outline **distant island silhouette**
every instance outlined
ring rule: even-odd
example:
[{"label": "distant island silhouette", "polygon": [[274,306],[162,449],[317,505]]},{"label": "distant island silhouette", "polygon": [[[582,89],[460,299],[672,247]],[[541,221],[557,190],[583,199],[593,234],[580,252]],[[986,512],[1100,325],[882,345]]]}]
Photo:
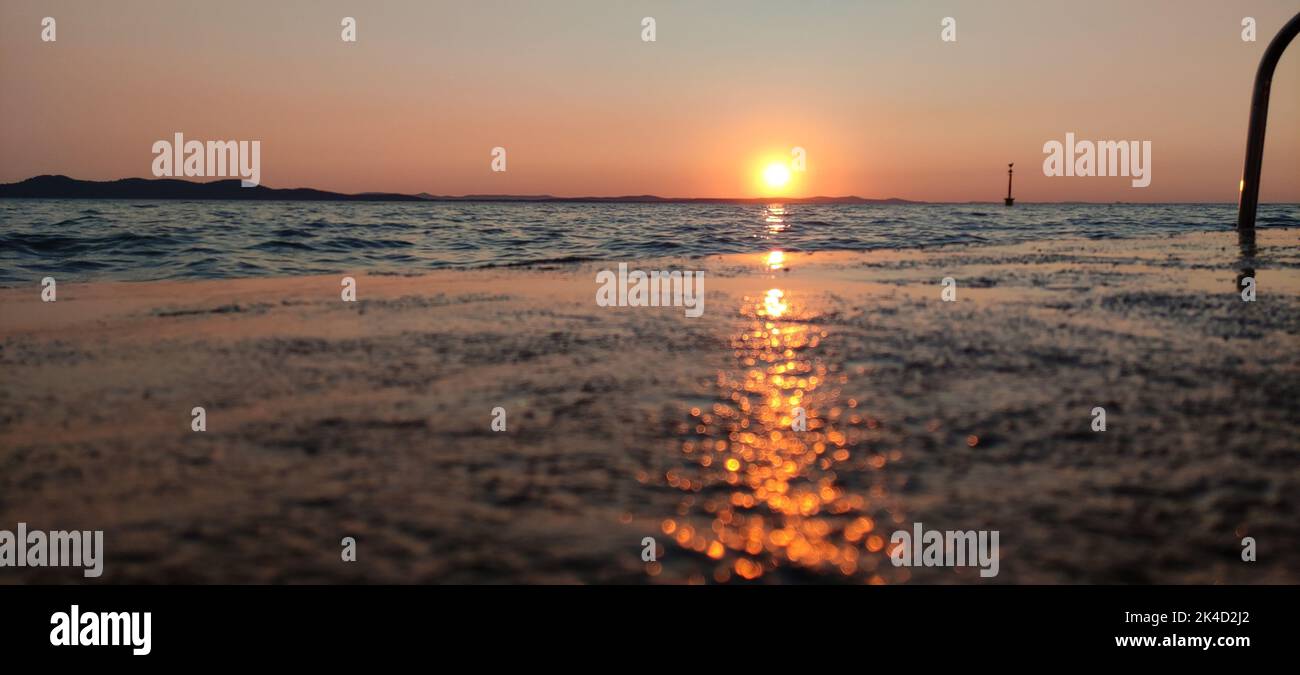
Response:
[{"label": "distant island silhouette", "polygon": [[605,197],[560,197],[549,195],[502,195],[480,194],[455,196],[421,193],[413,195],[376,192],[349,194],[306,188],[279,189],[262,186],[243,188],[238,179],[220,180],[204,183],[175,179],[155,179],[129,178],[110,181],[92,181],[80,180],[61,175],[41,175],[15,183],[0,184],[0,198],[101,199],[184,200],[371,201],[384,202],[547,202],[764,204],[776,202],[800,204],[913,204],[926,203],[896,198],[870,199],[856,196],[788,198],[681,198],[640,195]]}]

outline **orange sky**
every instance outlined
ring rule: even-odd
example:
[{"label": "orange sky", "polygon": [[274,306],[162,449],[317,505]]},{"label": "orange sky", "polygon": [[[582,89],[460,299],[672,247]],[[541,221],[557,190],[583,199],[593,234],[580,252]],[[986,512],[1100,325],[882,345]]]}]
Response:
[{"label": "orange sky", "polygon": [[[1017,161],[1017,196],[1024,201],[1235,201],[1242,163],[1251,80],[1265,43],[1298,7],[1294,1],[911,2],[415,1],[100,2],[0,0],[0,183],[53,172],[91,180],[150,175],[152,143],[181,130],[190,139],[262,140],[262,184],[346,191],[586,195],[759,196],[761,159],[786,156],[793,145],[807,149],[807,168],[787,189],[792,196],[851,194],[939,201],[999,200],[1005,191],[1005,163]],[[1152,141],[1153,183],[1138,190],[1125,178],[1048,178],[1042,174],[1043,144],[1073,131],[1080,139]],[[1285,56],[1275,78],[1262,192],[1264,201],[1300,201],[1300,44]],[[339,40],[343,16],[358,18],[358,42]],[[1259,42],[1241,41],[1241,17],[1257,18]],[[39,40],[43,16],[58,20],[57,43]],[[494,145],[508,150],[508,172],[489,170]],[[944,16],[957,19],[957,43],[939,40]],[[643,16],[657,18],[657,42],[641,42]]]}]

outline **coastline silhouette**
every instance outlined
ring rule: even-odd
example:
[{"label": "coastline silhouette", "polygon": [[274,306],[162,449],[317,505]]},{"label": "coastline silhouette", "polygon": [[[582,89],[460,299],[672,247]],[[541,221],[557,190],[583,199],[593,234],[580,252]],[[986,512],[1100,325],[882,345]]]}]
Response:
[{"label": "coastline silhouette", "polygon": [[15,183],[0,184],[0,198],[87,199],[143,199],[158,200],[177,199],[318,201],[397,201],[408,202],[433,201],[568,202],[621,203],[765,204],[774,202],[808,204],[903,204],[926,203],[897,198],[875,199],[852,196],[831,197],[819,196],[800,198],[677,198],[652,195],[562,197],[550,195],[473,194],[459,196],[422,193],[414,195],[380,192],[349,194],[309,188],[269,188],[265,186],[241,187],[239,179],[225,179],[202,183],[178,179],[158,179],[128,178],[109,181],[87,181],[60,175],[41,175]]}]

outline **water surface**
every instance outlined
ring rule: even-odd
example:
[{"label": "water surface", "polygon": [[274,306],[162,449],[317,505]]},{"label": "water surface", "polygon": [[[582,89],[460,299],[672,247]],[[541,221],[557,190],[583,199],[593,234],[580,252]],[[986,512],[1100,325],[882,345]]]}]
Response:
[{"label": "water surface", "polygon": [[[948,244],[1004,244],[1069,237],[1118,238],[1233,228],[1235,205],[1025,204],[1010,208],[995,204],[895,205],[792,205],[433,202],[389,203],[72,200],[0,199],[0,283],[21,283],[49,274],[76,280],[138,280],[327,274],[359,271],[415,273],[431,269],[756,252],[776,248],[788,251],[858,250],[925,247]],[[1300,225],[1300,205],[1263,205],[1259,217],[1260,227]]]}]

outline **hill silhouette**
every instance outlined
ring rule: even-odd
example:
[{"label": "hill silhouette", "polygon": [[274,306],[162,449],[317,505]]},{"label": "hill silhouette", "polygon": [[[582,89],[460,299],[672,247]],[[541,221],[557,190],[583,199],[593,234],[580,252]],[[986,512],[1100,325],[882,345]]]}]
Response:
[{"label": "hill silhouette", "polygon": [[422,193],[414,195],[377,192],[349,194],[306,188],[270,188],[262,185],[244,188],[236,178],[203,183],[176,179],[129,178],[110,181],[92,181],[80,180],[61,175],[41,175],[15,183],[0,184],[0,198],[108,199],[167,200],[273,200],[296,201],[442,201],[642,203],[710,203],[765,204],[773,202],[823,204],[898,204],[921,203],[896,198],[884,199],[869,199],[855,196],[790,198],[675,198],[646,195],[603,197],[560,197],[549,195],[480,194],[456,196]]},{"label": "hill silhouette", "polygon": [[243,188],[239,179],[221,180],[203,183],[174,179],[153,179],[131,178],[109,181],[83,181],[60,175],[42,175],[16,183],[0,185],[0,197],[13,198],[116,199],[166,200],[170,199],[342,201],[423,201],[419,197],[399,194],[377,193],[362,195],[350,195],[308,188],[276,189],[260,186]]}]

